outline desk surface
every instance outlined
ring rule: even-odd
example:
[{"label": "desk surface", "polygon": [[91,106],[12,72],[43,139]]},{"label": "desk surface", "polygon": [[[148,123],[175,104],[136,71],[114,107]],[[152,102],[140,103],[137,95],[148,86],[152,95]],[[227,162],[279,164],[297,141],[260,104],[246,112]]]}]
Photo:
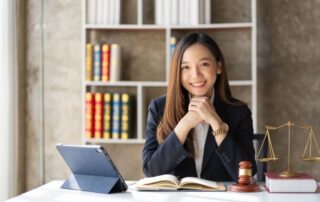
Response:
[{"label": "desk surface", "polygon": [[287,201],[294,202],[313,202],[320,201],[320,193],[293,193],[287,194],[281,193],[269,193],[264,190],[263,186],[261,186],[263,191],[254,193],[217,192],[185,192],[187,191],[179,192],[146,192],[136,191],[131,185],[126,193],[102,194],[62,189],[60,187],[64,181],[53,181],[9,200],[6,202],[24,202],[28,201],[41,202],[45,201],[48,202],[60,202],[75,201],[79,202],[86,201],[102,202],[111,201],[129,201],[154,202],[173,201],[194,202],[211,201],[209,202],[220,201],[244,201],[248,202],[257,201],[264,201],[283,202]]}]

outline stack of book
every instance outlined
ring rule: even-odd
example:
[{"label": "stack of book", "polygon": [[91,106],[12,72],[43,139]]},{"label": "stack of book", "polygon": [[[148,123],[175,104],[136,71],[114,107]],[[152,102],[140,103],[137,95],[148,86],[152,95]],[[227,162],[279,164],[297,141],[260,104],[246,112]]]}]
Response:
[{"label": "stack of book", "polygon": [[86,46],[86,81],[121,81],[121,47],[117,44],[94,44],[88,43]]},{"label": "stack of book", "polygon": [[133,136],[130,134],[133,132],[132,115],[133,114],[132,107],[132,97],[127,93],[113,93],[115,94],[107,93],[95,93],[87,92],[86,95],[86,138],[90,139],[93,138],[102,139],[100,138],[109,139],[127,139]]},{"label": "stack of book", "polygon": [[89,24],[116,24],[120,24],[121,4],[121,0],[86,0],[86,22]]},{"label": "stack of book", "polygon": [[266,172],[268,173],[265,173],[266,177],[266,185],[267,191],[272,192],[295,192],[299,193],[300,192],[315,192],[317,189],[317,183],[315,179],[316,178],[314,178],[308,174],[304,173],[299,175],[300,176],[292,177],[283,177],[278,175],[280,174],[270,172]]},{"label": "stack of book", "polygon": [[191,25],[206,24],[210,24],[211,18],[211,0],[155,0],[155,24],[161,25],[165,24],[180,25]]}]

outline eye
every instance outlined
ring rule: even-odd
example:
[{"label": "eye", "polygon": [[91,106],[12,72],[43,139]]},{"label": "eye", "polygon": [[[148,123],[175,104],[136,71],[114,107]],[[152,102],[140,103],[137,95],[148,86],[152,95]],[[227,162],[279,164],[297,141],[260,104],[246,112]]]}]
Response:
[{"label": "eye", "polygon": [[183,66],[181,66],[181,68],[182,70],[187,69],[189,69],[189,67],[185,65]]},{"label": "eye", "polygon": [[210,66],[210,63],[208,62],[205,62],[201,63],[201,66],[206,66],[204,67]]}]

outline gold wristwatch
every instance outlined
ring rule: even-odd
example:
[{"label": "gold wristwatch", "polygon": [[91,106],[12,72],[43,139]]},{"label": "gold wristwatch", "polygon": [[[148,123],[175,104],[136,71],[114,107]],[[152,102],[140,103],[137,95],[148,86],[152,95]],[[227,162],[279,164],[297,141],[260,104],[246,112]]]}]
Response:
[{"label": "gold wristwatch", "polygon": [[227,134],[228,130],[229,130],[229,126],[225,123],[223,122],[220,126],[220,128],[214,131],[212,131],[212,134],[215,136],[222,135],[223,133],[223,135]]}]

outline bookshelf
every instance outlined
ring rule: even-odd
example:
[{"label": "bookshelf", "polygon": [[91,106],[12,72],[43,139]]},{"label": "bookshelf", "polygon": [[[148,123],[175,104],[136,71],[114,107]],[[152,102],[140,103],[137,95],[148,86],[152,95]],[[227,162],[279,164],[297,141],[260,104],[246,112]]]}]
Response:
[{"label": "bookshelf", "polygon": [[[146,122],[149,103],[152,99],[165,93],[169,76],[170,52],[170,37],[174,36],[178,39],[183,35],[191,31],[201,31],[213,36],[221,48],[225,57],[231,89],[234,96],[246,102],[252,110],[252,114],[254,129],[255,132],[257,128],[257,91],[256,63],[257,59],[256,42],[256,0],[238,1],[248,4],[249,9],[245,18],[239,20],[233,19],[233,16],[224,16],[219,19],[214,17],[219,8],[223,9],[220,4],[218,8],[214,8],[215,3],[221,3],[224,1],[210,0],[212,8],[210,13],[211,17],[210,24],[187,25],[155,24],[155,0],[121,0],[121,19],[120,24],[93,24],[87,22],[87,0],[82,0],[83,13],[82,28],[83,47],[82,52],[82,92],[83,96],[82,105],[82,137],[83,143],[112,143],[137,144],[144,143]],[[133,115],[134,123],[134,129],[130,139],[125,140],[117,139],[87,139],[85,136],[85,123],[86,103],[85,96],[86,92],[93,92],[128,93],[133,95],[135,111]],[[117,43],[123,48],[122,59],[122,69],[124,72],[121,81],[110,82],[96,81],[86,81],[86,43],[98,43],[107,41],[109,43]],[[242,42],[247,40],[247,44]]]}]

